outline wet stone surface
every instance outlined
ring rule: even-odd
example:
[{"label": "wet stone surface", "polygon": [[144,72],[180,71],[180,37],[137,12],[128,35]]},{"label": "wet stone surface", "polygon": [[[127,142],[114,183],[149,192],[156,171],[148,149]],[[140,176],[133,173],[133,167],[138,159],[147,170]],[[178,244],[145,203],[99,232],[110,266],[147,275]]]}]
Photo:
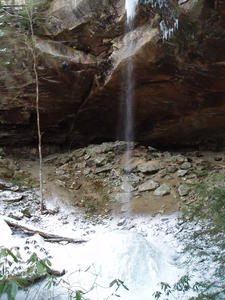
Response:
[{"label": "wet stone surface", "polygon": [[162,185],[155,190],[154,193],[155,196],[164,196],[170,194],[170,187],[168,185],[164,184]]}]

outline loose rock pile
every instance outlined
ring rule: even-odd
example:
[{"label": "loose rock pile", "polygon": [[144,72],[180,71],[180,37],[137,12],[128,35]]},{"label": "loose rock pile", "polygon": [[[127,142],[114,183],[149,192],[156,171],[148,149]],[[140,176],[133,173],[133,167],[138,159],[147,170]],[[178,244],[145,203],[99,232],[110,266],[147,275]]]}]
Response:
[{"label": "loose rock pile", "polygon": [[[71,195],[70,204],[82,208],[86,213],[94,215],[106,215],[112,210],[116,212],[124,212],[128,210],[135,213],[159,213],[177,211],[182,207],[194,202],[196,198],[194,187],[210,174],[219,173],[224,174],[223,162],[224,154],[191,152],[180,153],[174,152],[162,152],[150,147],[141,146],[134,144],[131,160],[126,165],[125,150],[127,145],[123,142],[114,142],[97,145],[92,145],[65,153],[49,155],[44,158],[44,169],[45,175],[44,188],[47,192],[49,182],[55,184],[58,188],[66,191]],[[32,177],[16,161],[0,157],[0,178],[14,183],[0,182],[0,200],[3,204],[6,213],[18,220],[24,217],[33,217],[31,211],[38,210],[39,201],[36,189],[32,190],[27,184],[25,189],[24,184],[28,182],[32,185]],[[16,185],[14,179],[18,177],[18,173],[23,180]],[[9,207],[14,208],[12,214],[12,208],[9,213]],[[37,187],[37,180],[35,186]]]},{"label": "loose rock pile", "polygon": [[[123,204],[127,202],[127,193],[131,193],[132,199],[141,203],[143,200],[155,203],[166,205],[168,200],[173,202],[172,208],[168,208],[174,210],[179,209],[183,202],[187,202],[193,198],[193,187],[205,176],[210,172],[217,170],[224,170],[217,164],[216,154],[203,154],[196,152],[191,152],[182,154],[174,152],[161,152],[154,148],[134,145],[132,157],[127,165],[125,162],[125,151],[126,145],[123,141],[113,143],[104,143],[100,145],[91,145],[85,148],[75,150],[70,153],[63,154],[46,158],[46,163],[53,163],[55,166],[55,175],[57,179],[57,184],[71,190],[75,197],[75,203],[82,207],[93,205],[93,211],[98,211],[99,207],[107,212],[113,207],[112,203]],[[127,180],[123,180],[126,175]]]}]

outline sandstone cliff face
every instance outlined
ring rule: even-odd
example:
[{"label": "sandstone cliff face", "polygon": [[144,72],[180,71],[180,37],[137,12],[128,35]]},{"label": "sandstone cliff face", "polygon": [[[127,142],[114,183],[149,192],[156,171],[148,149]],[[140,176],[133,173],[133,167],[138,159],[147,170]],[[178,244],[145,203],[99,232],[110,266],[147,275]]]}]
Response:
[{"label": "sandstone cliff face", "polygon": [[[140,0],[133,32],[127,32],[125,25],[125,0],[54,0],[46,13],[45,21],[36,39],[36,47],[38,55],[40,83],[40,101],[41,123],[44,142],[68,145],[75,145],[114,139],[121,137],[121,130],[118,125],[120,117],[119,110],[123,106],[124,72],[130,58],[134,60],[135,92],[135,115],[134,126],[136,140],[147,143],[163,146],[195,145],[200,143],[214,141],[223,142],[225,132],[225,5],[222,1],[192,0],[179,2],[171,0],[165,8],[153,7]],[[36,141],[36,134],[34,92],[34,84],[29,51],[19,43],[10,45],[16,56],[20,58],[16,68],[5,68],[0,75],[1,90],[0,111],[0,145],[26,144]],[[161,29],[163,19],[167,28],[173,28],[177,19],[179,20],[179,29],[174,31],[173,36],[167,40]],[[132,40],[133,47],[131,51],[128,47],[128,40]]]}]

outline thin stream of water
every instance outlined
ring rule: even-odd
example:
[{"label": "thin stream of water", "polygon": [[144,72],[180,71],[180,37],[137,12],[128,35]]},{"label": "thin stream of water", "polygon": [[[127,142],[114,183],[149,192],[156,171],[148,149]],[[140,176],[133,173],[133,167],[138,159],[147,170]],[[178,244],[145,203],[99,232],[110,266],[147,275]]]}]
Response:
[{"label": "thin stream of water", "polygon": [[[134,139],[133,121],[134,89],[134,63],[131,55],[128,59],[124,76],[125,85],[125,91],[124,95],[125,99],[124,119],[124,140],[126,141],[125,164],[126,173],[124,179],[123,185],[126,193],[126,202],[130,203],[131,197],[131,191],[129,187],[129,166],[132,156],[132,142]],[[136,8],[139,0],[126,0],[125,6],[126,12],[126,23],[125,32],[132,32],[134,28],[134,23]],[[128,53],[132,53],[132,48],[133,50],[134,44],[132,38],[128,34],[127,46],[128,44],[128,50],[127,48]]]}]

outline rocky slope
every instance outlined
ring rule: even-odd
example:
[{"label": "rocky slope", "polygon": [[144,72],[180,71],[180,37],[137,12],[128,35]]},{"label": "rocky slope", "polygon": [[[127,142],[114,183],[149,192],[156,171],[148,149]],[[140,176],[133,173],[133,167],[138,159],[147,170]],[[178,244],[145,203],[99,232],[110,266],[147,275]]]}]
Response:
[{"label": "rocky slope", "polygon": [[[38,66],[40,81],[40,106],[43,141],[50,144],[71,145],[79,145],[102,141],[112,140],[121,137],[121,130],[119,123],[122,97],[125,86],[124,71],[131,56],[135,66],[135,136],[136,140],[154,145],[167,146],[193,145],[207,143],[216,146],[223,144],[225,128],[225,51],[224,21],[225,5],[223,1],[190,0],[186,1],[168,1],[166,6],[152,5],[153,1],[147,4],[143,1],[139,1],[133,32],[127,32],[125,25],[125,0],[84,0],[74,1],[52,0],[41,24],[36,31],[36,48],[38,55]],[[3,69],[1,65],[0,82],[0,145],[26,144],[36,142],[36,130],[34,92],[34,84],[29,48],[21,42],[21,36],[14,33],[6,45],[15,59],[14,64],[8,64]],[[176,27],[178,19],[179,29],[174,31],[170,39],[166,39],[166,32]],[[130,54],[128,49],[128,40],[133,40],[134,46]]]},{"label": "rocky slope", "polygon": [[[150,147],[134,145],[133,155],[128,167],[125,163],[125,157],[124,150],[126,146],[124,142],[114,142],[80,148],[68,153],[58,153],[45,156],[43,164],[44,180],[44,198],[47,204],[54,208],[49,213],[58,214],[64,204],[69,204],[69,207],[78,207],[89,216],[107,216],[110,212],[118,214],[124,213],[153,215],[159,213],[167,213],[190,210],[190,216],[192,210],[197,216],[200,208],[202,216],[212,219],[221,219],[223,223],[224,217],[217,218],[224,215],[224,182],[225,174],[224,165],[225,157],[223,152],[214,153],[200,152],[187,152],[183,153],[173,152],[162,152]],[[3,150],[0,154],[0,202],[4,209],[3,214],[19,219],[24,217],[27,221],[31,218],[37,219],[36,214],[39,209],[40,203],[38,195],[39,164],[29,150],[24,158],[18,158],[18,154],[5,156]],[[60,200],[61,205],[56,209],[55,204]]]}]

